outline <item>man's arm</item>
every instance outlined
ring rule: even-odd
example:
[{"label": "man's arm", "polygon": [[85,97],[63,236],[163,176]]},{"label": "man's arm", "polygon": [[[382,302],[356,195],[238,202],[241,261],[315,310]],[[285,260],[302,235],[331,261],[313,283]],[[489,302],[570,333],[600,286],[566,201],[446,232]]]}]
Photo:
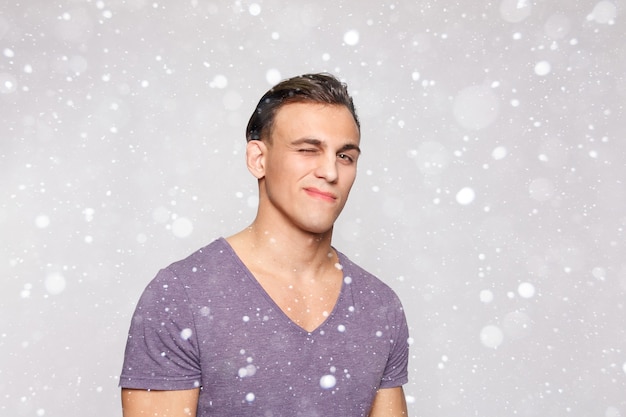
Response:
[{"label": "man's arm", "polygon": [[195,417],[199,395],[199,389],[169,391],[126,389],[122,389],[121,397],[123,413],[123,417]]},{"label": "man's arm", "polygon": [[408,416],[407,406],[403,389],[401,386],[392,388],[380,389],[375,396],[369,416],[370,417],[404,417]]}]

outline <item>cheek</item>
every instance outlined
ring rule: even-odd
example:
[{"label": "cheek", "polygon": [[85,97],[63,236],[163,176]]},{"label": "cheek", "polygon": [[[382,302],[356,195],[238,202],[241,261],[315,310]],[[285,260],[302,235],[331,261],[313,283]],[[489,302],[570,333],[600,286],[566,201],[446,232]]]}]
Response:
[{"label": "cheek", "polygon": [[289,167],[284,163],[280,161],[276,160],[271,160],[266,164],[265,169],[265,175],[267,180],[273,183],[280,183],[284,178],[289,176]]},{"label": "cheek", "polygon": [[272,198],[281,198],[285,196],[289,193],[289,190],[292,186],[292,174],[288,172],[286,167],[274,166],[271,168],[266,170],[264,180],[266,193]]},{"label": "cheek", "polygon": [[348,167],[345,171],[342,176],[343,178],[343,183],[348,192],[349,191],[353,185],[356,179],[356,168]]}]

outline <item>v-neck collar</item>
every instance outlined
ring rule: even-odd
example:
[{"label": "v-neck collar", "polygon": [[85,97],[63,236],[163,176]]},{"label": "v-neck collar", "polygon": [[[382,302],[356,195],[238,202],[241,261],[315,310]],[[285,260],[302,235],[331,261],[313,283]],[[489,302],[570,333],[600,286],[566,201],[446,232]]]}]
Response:
[{"label": "v-neck collar", "polygon": [[[268,302],[274,310],[276,310],[288,324],[296,329],[301,334],[311,335],[322,330],[335,314],[343,300],[346,289],[346,282],[345,271],[341,267],[342,281],[340,291],[334,306],[325,319],[313,330],[309,331],[304,328],[291,319],[262,286],[251,271],[237,254],[234,249],[224,237],[219,239],[229,252],[230,254],[242,268],[247,277]],[[345,258],[342,253],[338,251],[333,247],[338,257],[339,264],[343,266],[345,262]]]}]

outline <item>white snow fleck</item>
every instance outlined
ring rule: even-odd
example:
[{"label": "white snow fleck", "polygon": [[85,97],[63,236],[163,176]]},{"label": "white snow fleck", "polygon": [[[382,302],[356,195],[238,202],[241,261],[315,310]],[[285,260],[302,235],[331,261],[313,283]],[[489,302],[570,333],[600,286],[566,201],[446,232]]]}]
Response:
[{"label": "white snow fleck", "polygon": [[531,298],[533,297],[535,293],[535,289],[534,285],[528,282],[524,282],[519,284],[518,289],[518,294],[523,298]]},{"label": "white snow fleck", "polygon": [[490,290],[481,290],[480,293],[479,298],[480,296],[480,301],[486,304],[487,304],[493,301],[494,297],[494,295],[492,291]]},{"label": "white snow fleck", "polygon": [[255,375],[256,371],[257,370],[255,365],[249,364],[244,367],[240,368],[238,371],[238,376],[241,378],[250,377]]},{"label": "white snow fleck", "polygon": [[92,221],[94,217],[95,211],[93,208],[85,208],[83,211],[84,218],[86,222],[90,222]]},{"label": "white snow fleck", "polygon": [[597,3],[594,8],[590,15],[587,16],[587,20],[591,20],[597,23],[602,24],[612,24],[617,15],[617,7],[612,1],[608,0],[604,0]]},{"label": "white snow fleck", "polygon": [[266,79],[269,84],[274,85],[280,82],[282,78],[281,74],[279,70],[274,68],[275,69],[269,69],[266,73]]},{"label": "white snow fleck", "polygon": [[172,233],[177,237],[182,238],[188,237],[192,233],[193,229],[193,225],[191,221],[185,217],[177,217],[173,222],[171,226]]},{"label": "white snow fleck", "polygon": [[253,402],[255,399],[255,394],[253,393],[248,393],[247,395],[246,393],[245,400],[248,402]]},{"label": "white snow fleck", "polygon": [[494,325],[488,325],[483,327],[480,333],[480,339],[483,345],[486,347],[495,349],[501,345],[503,341],[504,337],[502,330],[498,327]]},{"label": "white snow fleck", "polygon": [[251,3],[249,7],[249,13],[253,16],[258,16],[261,12],[261,6],[257,3]]},{"label": "white snow fleck", "polygon": [[228,85],[228,80],[226,76],[219,74],[217,74],[209,84],[210,88],[215,88],[222,89],[227,87]]},{"label": "white snow fleck", "polygon": [[0,73],[0,93],[5,94],[11,93],[17,90],[17,82],[16,78],[12,75],[8,73]]},{"label": "white snow fleck", "polygon": [[346,328],[345,325],[341,324],[337,326],[337,330],[340,332],[345,332]]},{"label": "white snow fleck", "polygon": [[606,269],[601,267],[594,267],[592,270],[592,274],[594,277],[595,278],[600,281],[605,281],[606,277]]},{"label": "white snow fleck", "polygon": [[192,336],[193,332],[190,328],[184,328],[180,333],[180,335],[183,340],[187,340]]},{"label": "white snow fleck", "polygon": [[50,219],[47,215],[43,214],[39,215],[35,218],[35,224],[38,228],[42,229],[48,227],[50,224]]},{"label": "white snow fleck", "polygon": [[343,39],[346,44],[352,46],[358,44],[359,40],[359,32],[356,30],[349,30],[344,34]]},{"label": "white snow fleck", "polygon": [[456,200],[459,204],[464,205],[468,205],[472,203],[474,201],[475,197],[475,193],[473,189],[469,187],[465,187],[463,188],[457,192],[456,196]]},{"label": "white snow fleck", "polygon": [[494,160],[499,160],[503,159],[507,156],[508,152],[507,148],[503,146],[499,146],[495,148],[494,148],[491,154],[491,155]]},{"label": "white snow fleck", "polygon": [[541,61],[535,64],[534,71],[535,73],[540,76],[544,76],[550,73],[551,71],[551,65],[549,62],[545,61]]},{"label": "white snow fleck", "polygon": [[322,376],[320,379],[320,386],[324,389],[332,389],[336,384],[336,378],[334,375],[329,374]]},{"label": "white snow fleck", "polygon": [[31,291],[33,287],[32,284],[29,283],[25,283],[23,289],[20,293],[20,297],[26,299],[24,298],[29,298],[31,295]]},{"label": "white snow fleck", "polygon": [[62,293],[66,287],[66,279],[62,274],[58,273],[49,273],[45,278],[44,284],[46,289],[50,294],[54,295]]}]

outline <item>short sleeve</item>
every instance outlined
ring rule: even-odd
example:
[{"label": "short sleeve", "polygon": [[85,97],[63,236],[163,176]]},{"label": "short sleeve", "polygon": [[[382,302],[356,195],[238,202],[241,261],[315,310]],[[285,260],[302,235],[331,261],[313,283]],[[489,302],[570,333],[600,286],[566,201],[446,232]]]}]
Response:
[{"label": "short sleeve", "polygon": [[184,285],[170,270],[166,269],[160,271],[145,289],[136,307],[131,323],[125,351],[123,368],[120,379],[120,386],[124,388],[166,390],[192,389],[200,386],[201,380],[200,358],[192,311]]},{"label": "short sleeve", "polygon": [[404,310],[400,301],[394,293],[394,299],[391,304],[395,307],[390,309],[389,318],[393,331],[393,337],[391,350],[389,356],[381,381],[380,388],[391,388],[403,385],[408,382],[408,369],[409,347],[408,340],[409,338],[408,327]]}]

